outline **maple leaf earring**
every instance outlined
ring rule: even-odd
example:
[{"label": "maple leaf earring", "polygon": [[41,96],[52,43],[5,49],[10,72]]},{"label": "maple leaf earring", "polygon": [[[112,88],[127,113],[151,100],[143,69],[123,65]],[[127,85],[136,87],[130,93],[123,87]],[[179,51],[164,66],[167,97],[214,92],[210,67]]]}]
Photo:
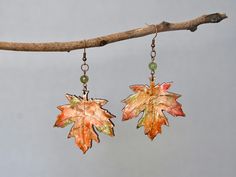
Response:
[{"label": "maple leaf earring", "polygon": [[[92,145],[92,140],[96,141],[98,144],[100,140],[97,133],[95,129],[100,132],[101,132],[110,136],[114,136],[114,132],[113,128],[114,126],[110,119],[116,117],[101,106],[105,105],[108,101],[104,99],[98,99],[88,98],[88,94],[89,92],[87,88],[87,83],[89,79],[87,75],[87,71],[89,70],[89,65],[85,62],[87,61],[86,52],[86,48],[84,48],[83,56],[82,61],[83,59],[83,63],[81,66],[81,70],[83,71],[83,75],[80,78],[80,80],[83,85],[83,95],[79,96],[68,94],[65,95],[68,100],[69,104],[58,106],[58,109],[62,112],[58,115],[54,126],[62,128],[72,123],[74,123],[68,135],[68,138],[75,137],[75,144],[85,153]],[[86,42],[85,45],[86,47]]]},{"label": "maple leaf earring", "polygon": [[151,51],[151,61],[148,66],[151,71],[150,82],[150,86],[144,85],[133,85],[129,88],[135,92],[133,95],[131,95],[122,101],[126,105],[123,109],[123,121],[131,119],[138,116],[142,111],[143,113],[142,117],[138,120],[137,128],[144,126],[144,132],[152,141],[156,136],[156,135],[162,132],[162,125],[169,125],[168,120],[165,115],[163,111],[165,111],[173,116],[186,116],[182,110],[182,106],[177,100],[181,95],[167,91],[172,84],[169,82],[155,85],[155,72],[157,68],[157,64],[155,60],[156,59],[155,40],[157,36],[157,28],[156,33],[152,41],[151,46],[152,50]]}]

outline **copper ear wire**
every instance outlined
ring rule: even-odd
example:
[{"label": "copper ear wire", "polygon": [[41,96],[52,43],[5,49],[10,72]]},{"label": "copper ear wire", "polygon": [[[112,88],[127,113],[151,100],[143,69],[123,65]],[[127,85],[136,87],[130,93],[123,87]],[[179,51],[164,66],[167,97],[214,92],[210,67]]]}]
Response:
[{"label": "copper ear wire", "polygon": [[87,87],[87,83],[89,79],[89,78],[86,74],[89,69],[89,65],[86,63],[87,59],[86,52],[86,40],[84,40],[84,46],[83,57],[82,59],[84,63],[81,65],[81,69],[83,72],[83,74],[80,78],[81,83],[82,81],[83,87],[83,95],[87,95],[89,91],[88,91]]},{"label": "copper ear wire", "polygon": [[156,55],[155,45],[157,34],[157,26],[155,25],[154,24],[156,31],[155,35],[152,40],[151,47],[152,49],[150,54],[151,58],[151,63],[149,65],[149,69],[151,70],[151,74],[150,81],[154,81],[155,79],[155,70],[157,66],[156,61],[155,63]]}]

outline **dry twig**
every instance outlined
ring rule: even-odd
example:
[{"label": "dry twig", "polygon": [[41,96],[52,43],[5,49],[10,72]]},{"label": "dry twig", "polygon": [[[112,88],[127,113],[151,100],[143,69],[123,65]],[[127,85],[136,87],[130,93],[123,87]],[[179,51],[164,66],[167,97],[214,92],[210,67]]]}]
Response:
[{"label": "dry twig", "polygon": [[75,50],[85,48],[99,47],[103,46],[107,44],[129,39],[136,38],[152,34],[158,32],[158,33],[162,32],[180,30],[189,30],[192,32],[196,31],[198,26],[202,24],[211,23],[217,23],[221,21],[226,18],[227,18],[226,14],[214,13],[215,14],[204,15],[194,19],[187,21],[179,23],[171,23],[163,21],[162,23],[155,25],[151,25],[141,28],[139,28],[123,32],[116,33],[108,35],[90,39],[86,40],[66,42],[60,42],[38,43],[27,43],[5,42],[0,42],[0,50],[24,51],[30,51],[51,52],[61,52]]}]

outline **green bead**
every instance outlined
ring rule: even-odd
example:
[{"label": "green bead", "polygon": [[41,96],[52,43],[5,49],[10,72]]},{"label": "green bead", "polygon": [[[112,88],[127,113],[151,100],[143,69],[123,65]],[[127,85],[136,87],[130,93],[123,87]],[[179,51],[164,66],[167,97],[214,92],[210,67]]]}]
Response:
[{"label": "green bead", "polygon": [[157,64],[155,62],[151,62],[150,64],[149,62],[149,69],[153,71],[155,71],[157,68]]},{"label": "green bead", "polygon": [[88,82],[89,78],[87,75],[83,75],[80,77],[80,81],[84,84],[86,84]]}]

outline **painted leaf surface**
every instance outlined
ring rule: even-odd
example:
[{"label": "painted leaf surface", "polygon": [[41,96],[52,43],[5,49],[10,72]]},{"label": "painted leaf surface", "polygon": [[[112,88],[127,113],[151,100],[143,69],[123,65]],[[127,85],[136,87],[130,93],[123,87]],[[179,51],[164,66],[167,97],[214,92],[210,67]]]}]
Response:
[{"label": "painted leaf surface", "polygon": [[74,95],[66,94],[66,98],[69,100],[69,104],[58,106],[58,109],[62,112],[58,116],[55,125],[57,127],[64,127],[69,124],[74,123],[68,135],[68,138],[75,137],[75,144],[85,153],[92,145],[92,140],[93,140],[99,143],[99,139],[98,135],[95,130],[95,127],[98,131],[110,136],[114,136],[113,125],[109,118],[116,117],[110,113],[106,110],[101,107],[108,102],[103,99],[87,99],[86,96],[82,97],[78,97]]},{"label": "painted leaf surface", "polygon": [[169,125],[168,120],[163,112],[164,110],[173,116],[186,116],[182,110],[182,106],[177,100],[181,95],[173,93],[167,91],[171,85],[171,83],[156,84],[156,87],[154,82],[150,82],[150,87],[146,85],[134,85],[130,87],[135,93],[122,101],[126,104],[123,110],[123,121],[128,120],[138,116],[142,111],[143,113],[142,117],[138,120],[137,128],[144,126],[144,132],[152,141],[158,133],[161,133],[162,129],[161,129],[163,125]]}]

